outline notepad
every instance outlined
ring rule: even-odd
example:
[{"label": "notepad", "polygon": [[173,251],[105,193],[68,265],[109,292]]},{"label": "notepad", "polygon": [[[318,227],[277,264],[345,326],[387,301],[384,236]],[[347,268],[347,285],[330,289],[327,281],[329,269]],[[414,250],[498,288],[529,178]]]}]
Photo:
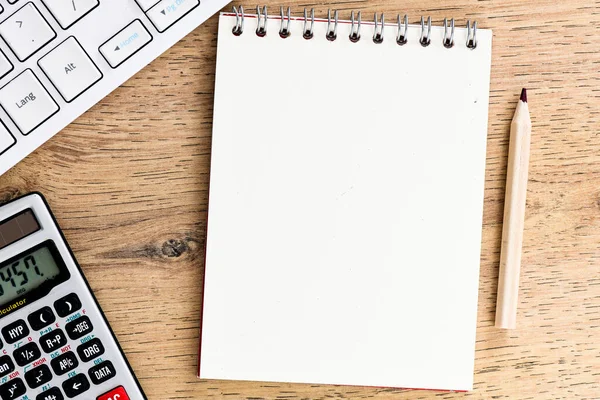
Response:
[{"label": "notepad", "polygon": [[422,25],[379,24],[362,20],[358,41],[349,40],[357,31],[357,22],[315,18],[270,16],[267,20],[246,13],[242,27],[240,14],[226,13],[220,15],[215,90],[211,170],[199,370],[200,378],[458,390],[472,390],[473,383],[491,57],[492,31],[477,28],[475,44],[472,31],[456,26],[452,38],[449,20],[446,27]]}]

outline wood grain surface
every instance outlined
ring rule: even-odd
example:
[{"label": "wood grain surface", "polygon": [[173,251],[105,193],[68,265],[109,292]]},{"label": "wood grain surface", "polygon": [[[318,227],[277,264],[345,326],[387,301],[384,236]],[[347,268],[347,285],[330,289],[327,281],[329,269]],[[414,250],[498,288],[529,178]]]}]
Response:
[{"label": "wood grain surface", "polygon": [[[199,318],[202,294],[203,258],[207,209],[217,25],[217,17],[212,18],[0,178],[0,202],[37,189],[46,195],[118,338],[150,399],[454,399],[462,397],[504,399],[600,399],[600,3],[588,0],[552,1],[392,0],[309,3],[293,0],[286,3],[266,2],[272,12],[278,12],[278,5],[291,5],[293,14],[299,15],[304,7],[315,7],[317,16],[325,17],[327,8],[340,9],[340,18],[348,18],[351,10],[362,10],[364,18],[374,11],[386,12],[386,20],[393,20],[398,12],[407,14],[415,23],[421,15],[430,15],[438,26],[444,18],[454,16],[462,27],[468,18],[494,30],[494,40],[475,374],[475,391],[468,393],[456,393],[336,386],[198,380],[196,376]],[[494,328],[494,320],[510,122],[521,87],[528,87],[533,127],[517,330],[505,331]]]}]

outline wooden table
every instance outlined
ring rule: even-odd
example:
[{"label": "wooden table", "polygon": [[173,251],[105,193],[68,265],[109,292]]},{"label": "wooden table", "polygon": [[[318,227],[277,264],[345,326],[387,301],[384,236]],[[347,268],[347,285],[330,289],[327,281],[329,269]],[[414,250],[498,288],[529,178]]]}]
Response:
[{"label": "wooden table", "polygon": [[[431,15],[437,25],[446,17],[457,17],[457,25],[463,26],[467,19],[476,19],[481,27],[494,29],[494,41],[475,375],[475,390],[468,394],[353,387],[197,380],[196,371],[203,270],[203,246],[206,228],[217,22],[214,17],[0,178],[0,202],[34,190],[42,191],[48,199],[130,361],[150,399],[326,399],[335,398],[415,399],[430,398],[560,399],[600,398],[600,6],[584,0],[556,1],[379,0],[372,2],[342,2],[316,5],[317,16],[325,16],[328,7],[340,9],[340,18],[348,18],[351,10],[362,10],[365,17],[376,11],[386,12],[386,20],[394,20],[398,12],[407,13],[415,23],[421,15]],[[509,124],[521,87],[528,87],[533,123],[533,135],[525,230],[518,330],[503,331],[493,328],[497,283]],[[295,15],[315,5],[294,0],[287,3],[266,2],[274,13],[280,4],[291,5]]]}]

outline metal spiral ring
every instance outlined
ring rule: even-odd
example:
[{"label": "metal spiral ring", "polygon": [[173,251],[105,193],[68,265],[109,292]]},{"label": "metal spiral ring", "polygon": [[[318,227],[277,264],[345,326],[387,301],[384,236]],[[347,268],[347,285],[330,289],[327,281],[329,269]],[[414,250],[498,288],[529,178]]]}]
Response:
[{"label": "metal spiral ring", "polygon": [[310,27],[311,28],[307,29],[307,25],[308,21],[306,7],[304,10],[304,22],[303,35],[304,39],[312,39],[313,37],[314,21],[314,9],[315,8],[311,9],[311,22]]},{"label": "metal spiral ring", "polygon": [[448,34],[448,25],[447,20],[448,19],[444,18],[444,34],[442,42],[444,47],[447,48],[452,48],[454,45],[454,33],[455,29],[454,20],[453,17],[450,22],[450,34]]},{"label": "metal spiral ring", "polygon": [[279,34],[281,38],[286,38],[290,36],[290,24],[291,18],[290,20],[291,9],[289,6],[287,9],[287,21],[284,16],[283,7],[280,7],[281,23],[280,27]]},{"label": "metal spiral ring", "polygon": [[351,14],[351,30],[349,36],[350,41],[354,43],[358,42],[360,40],[361,34],[360,36],[361,22],[361,13],[359,10],[358,15],[357,28],[355,31],[355,24],[354,11],[352,11]]},{"label": "metal spiral ring", "polygon": [[337,36],[338,18],[338,12],[336,9],[334,12],[334,26],[332,31],[331,26],[331,10],[328,10],[328,19],[327,28],[326,39],[330,41],[332,41],[336,40]]},{"label": "metal spiral ring", "polygon": [[405,13],[403,20],[402,22],[399,14],[397,19],[398,29],[398,33],[396,39],[397,44],[402,46],[403,45],[407,43],[408,22],[408,18],[406,14]]},{"label": "metal spiral ring", "polygon": [[474,22],[471,29],[471,24],[469,19],[467,22],[467,37],[466,44],[467,48],[471,49],[475,49],[477,46],[477,36],[476,38],[477,30],[477,23],[475,20]]},{"label": "metal spiral ring", "polygon": [[421,33],[420,42],[423,47],[427,47],[431,42],[430,35],[431,37],[431,17],[428,17],[427,22],[427,33],[425,29],[424,19],[425,18],[421,17]]},{"label": "metal spiral ring", "polygon": [[267,8],[266,4],[263,8],[262,13],[262,17],[261,15],[261,11],[259,6],[256,7],[257,15],[257,22],[256,35],[260,37],[262,37],[266,36],[267,32]]},{"label": "metal spiral ring", "polygon": [[374,16],[374,27],[373,42],[377,44],[381,44],[383,42],[384,38],[384,29],[385,25],[384,20],[384,15],[382,12],[381,17],[381,21],[380,26],[378,26],[377,13],[375,13]]},{"label": "metal spiral ring", "polygon": [[236,23],[233,29],[232,28],[232,33],[236,36],[238,36],[242,34],[244,29],[244,13],[243,8],[241,5],[239,8],[239,13],[235,6],[233,6],[233,12],[235,13],[236,19]]}]

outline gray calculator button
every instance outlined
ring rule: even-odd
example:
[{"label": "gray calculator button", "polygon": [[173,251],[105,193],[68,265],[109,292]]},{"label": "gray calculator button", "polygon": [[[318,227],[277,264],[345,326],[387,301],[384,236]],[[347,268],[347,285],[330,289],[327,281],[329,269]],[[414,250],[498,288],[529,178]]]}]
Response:
[{"label": "gray calculator button", "polygon": [[26,337],[30,333],[29,329],[24,320],[20,319],[2,328],[2,334],[8,344],[12,344]]},{"label": "gray calculator button", "polygon": [[12,360],[9,355],[5,355],[1,357],[0,358],[0,378],[5,376],[14,371],[15,367],[15,366]]}]

